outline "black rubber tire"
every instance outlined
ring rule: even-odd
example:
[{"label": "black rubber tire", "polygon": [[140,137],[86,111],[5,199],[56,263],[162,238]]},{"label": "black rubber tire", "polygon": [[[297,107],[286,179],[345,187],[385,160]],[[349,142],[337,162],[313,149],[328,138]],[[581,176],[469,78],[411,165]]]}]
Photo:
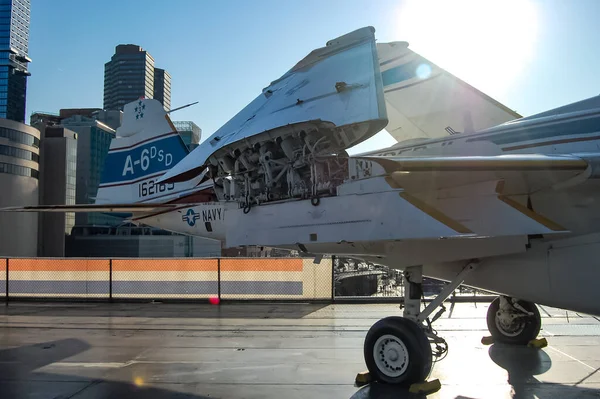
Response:
[{"label": "black rubber tire", "polygon": [[520,300],[517,302],[526,310],[535,314],[532,316],[527,318],[525,322],[526,324],[522,332],[516,336],[506,336],[496,325],[496,314],[499,308],[500,302],[500,298],[498,297],[491,303],[488,309],[486,318],[488,329],[494,339],[495,342],[518,345],[527,345],[532,340],[536,338],[540,331],[541,327],[541,317],[537,306],[531,302]]},{"label": "black rubber tire", "polygon": [[[414,383],[425,381],[431,371],[432,365],[432,355],[430,343],[423,330],[414,321],[400,317],[388,317],[380,320],[372,326],[365,337],[364,348],[364,359],[373,381],[402,385],[407,387]],[[405,373],[397,377],[390,377],[380,371],[375,362],[373,355],[373,348],[378,338],[387,334],[392,335],[400,339],[405,345],[408,352],[409,365]]]}]

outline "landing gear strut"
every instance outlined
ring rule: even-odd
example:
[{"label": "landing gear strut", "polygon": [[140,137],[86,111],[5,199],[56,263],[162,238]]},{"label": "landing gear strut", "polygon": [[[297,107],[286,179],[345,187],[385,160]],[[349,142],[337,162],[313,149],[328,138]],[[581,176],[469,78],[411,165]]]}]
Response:
[{"label": "landing gear strut", "polygon": [[537,306],[533,303],[504,296],[500,296],[493,301],[489,306],[486,319],[488,328],[495,341],[510,344],[525,345],[537,337],[541,327],[541,317]]},{"label": "landing gear strut", "polygon": [[[424,381],[429,375],[434,357],[438,359],[444,356],[447,351],[447,345],[444,339],[438,336],[431,324],[440,317],[445,310],[442,304],[463,281],[468,274],[477,267],[478,262],[474,261],[468,263],[452,282],[445,287],[440,294],[421,311],[422,287],[422,266],[407,267],[404,272],[405,286],[404,309],[403,317],[387,317],[374,324],[368,332],[364,344],[364,354],[365,362],[373,380],[407,386]],[[441,308],[430,321],[429,317],[440,305]],[[435,345],[435,351],[432,351],[431,344]]]}]

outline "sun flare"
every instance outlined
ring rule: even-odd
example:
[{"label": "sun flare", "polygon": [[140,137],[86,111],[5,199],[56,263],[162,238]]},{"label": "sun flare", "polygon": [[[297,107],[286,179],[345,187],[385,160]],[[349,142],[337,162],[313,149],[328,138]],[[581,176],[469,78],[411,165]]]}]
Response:
[{"label": "sun flare", "polygon": [[396,34],[399,40],[408,41],[412,49],[462,79],[489,94],[501,94],[516,81],[520,74],[535,55],[535,45],[537,34],[537,13],[533,4],[527,0],[508,0],[498,1],[476,0],[406,0],[398,10],[398,23]]}]

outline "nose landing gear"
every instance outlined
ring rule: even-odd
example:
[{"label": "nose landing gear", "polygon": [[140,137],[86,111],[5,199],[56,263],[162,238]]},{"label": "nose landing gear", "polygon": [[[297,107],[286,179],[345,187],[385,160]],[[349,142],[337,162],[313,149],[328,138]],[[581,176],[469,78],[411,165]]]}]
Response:
[{"label": "nose landing gear", "polygon": [[[406,386],[425,381],[430,374],[434,357],[441,358],[447,351],[447,345],[444,339],[438,336],[430,324],[442,315],[445,307],[438,311],[430,322],[429,317],[451,294],[464,280],[467,274],[477,267],[478,262],[469,262],[450,284],[445,287],[440,294],[421,311],[422,289],[422,266],[416,266],[407,268],[404,273],[406,284],[404,302],[404,317],[387,317],[375,323],[367,333],[364,344],[364,356],[367,367],[373,380]],[[436,350],[432,351],[432,343]]]}]

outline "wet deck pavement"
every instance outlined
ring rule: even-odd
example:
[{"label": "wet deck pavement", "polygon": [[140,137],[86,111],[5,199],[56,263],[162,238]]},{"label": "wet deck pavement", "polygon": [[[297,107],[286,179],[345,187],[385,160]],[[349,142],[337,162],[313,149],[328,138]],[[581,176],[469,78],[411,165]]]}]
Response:
[{"label": "wet deck pavement", "polygon": [[[0,308],[0,398],[287,398],[394,398],[413,397],[395,387],[379,385],[356,388],[353,383],[356,373],[365,370],[362,352],[363,339],[370,326],[380,318],[400,314],[397,304],[342,305],[292,304],[224,304],[217,306],[206,304],[105,304],[11,303]],[[488,335],[485,324],[486,304],[461,303],[451,307],[434,326],[450,345],[447,358],[434,365],[432,377],[441,379],[442,389],[428,398],[600,398],[600,321],[594,317],[543,307],[543,336],[548,338],[549,346],[542,350],[480,344],[481,337]]]}]

